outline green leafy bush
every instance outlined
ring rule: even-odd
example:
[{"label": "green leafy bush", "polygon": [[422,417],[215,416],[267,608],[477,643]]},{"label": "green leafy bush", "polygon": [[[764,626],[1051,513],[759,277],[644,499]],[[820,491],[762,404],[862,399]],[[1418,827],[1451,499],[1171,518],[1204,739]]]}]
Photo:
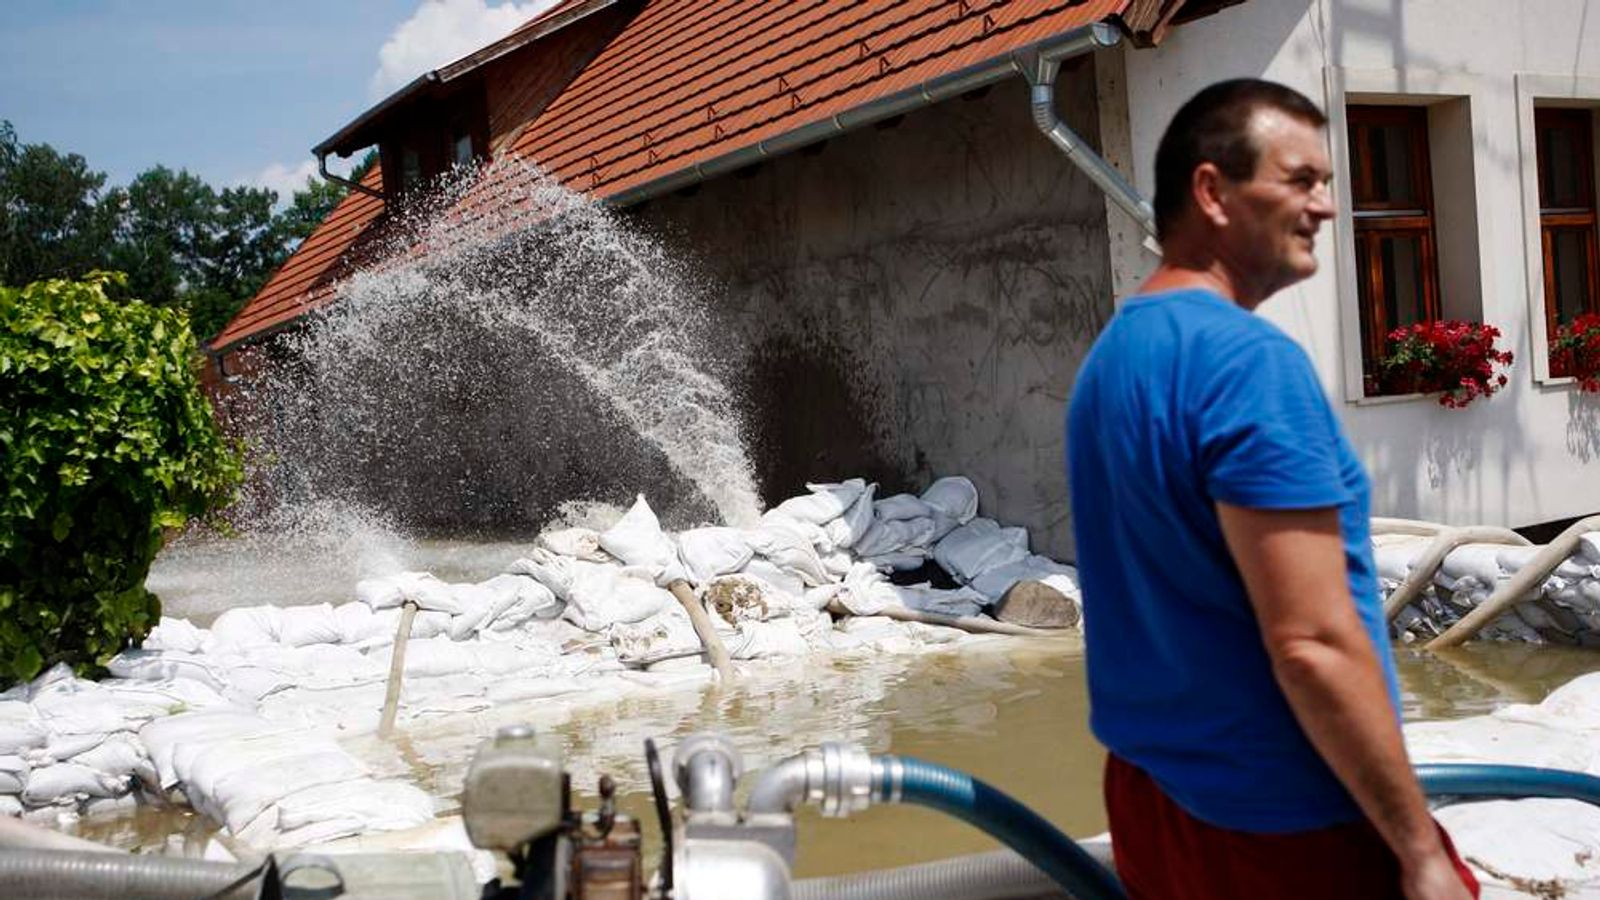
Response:
[{"label": "green leafy bush", "polygon": [[159,600],[143,587],[147,572],[167,530],[218,508],[229,499],[241,473],[240,454],[221,435],[195,376],[196,342],[181,311],[107,299],[106,286],[122,281],[118,275],[94,272],[84,281],[43,280],[19,289],[0,287],[0,462],[6,488],[0,504],[0,683],[30,678],[47,666],[65,660],[82,672],[92,672],[123,647],[142,638],[159,617]]}]

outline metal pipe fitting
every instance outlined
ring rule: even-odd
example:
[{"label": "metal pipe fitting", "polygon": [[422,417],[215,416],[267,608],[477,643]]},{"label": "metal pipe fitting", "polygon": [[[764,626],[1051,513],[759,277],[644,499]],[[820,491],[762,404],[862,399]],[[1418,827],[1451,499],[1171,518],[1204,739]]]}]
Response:
[{"label": "metal pipe fitting", "polygon": [[735,745],[725,735],[713,733],[697,733],[686,738],[675,751],[673,759],[674,776],[684,797],[686,807],[690,814],[705,813],[734,813],[734,786],[742,773],[742,759]]},{"label": "metal pipe fitting", "polygon": [[829,742],[782,762],[762,774],[752,790],[747,806],[748,813],[752,816],[791,812],[801,802],[817,806],[826,817],[843,817],[868,808],[875,799],[874,786],[883,774],[880,764],[859,745]]}]

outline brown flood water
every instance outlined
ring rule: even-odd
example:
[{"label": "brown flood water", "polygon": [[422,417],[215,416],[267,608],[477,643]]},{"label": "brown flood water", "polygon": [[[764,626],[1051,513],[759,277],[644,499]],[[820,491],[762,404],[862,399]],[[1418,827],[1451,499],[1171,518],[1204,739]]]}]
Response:
[{"label": "brown flood water", "polygon": [[[1106,828],[1099,790],[1103,752],[1088,731],[1084,662],[1076,642],[1005,640],[920,656],[793,663],[752,672],[731,689],[654,691],[586,707],[540,704],[419,722],[393,746],[358,737],[345,745],[384,775],[410,778],[452,805],[474,746],[501,724],[524,720],[562,738],[581,806],[594,806],[592,786],[601,771],[614,775],[621,786],[623,809],[645,821],[647,866],[654,869],[660,848],[642,757],[642,739],[656,737],[668,762],[675,740],[695,731],[715,728],[730,733],[745,755],[746,769],[757,769],[821,740],[858,740],[871,751],[915,756],[969,772],[1022,800],[1071,836],[1086,837]],[[1441,657],[1397,646],[1405,718],[1409,721],[1474,716],[1513,702],[1535,702],[1575,676],[1600,669],[1600,653],[1567,648],[1477,644]],[[906,864],[994,848],[994,841],[969,826],[931,811],[903,807],[873,809],[846,820],[826,820],[809,811],[801,815],[797,875],[803,877]],[[113,820],[82,822],[76,831],[86,837],[149,852],[179,844],[184,830],[197,837],[213,830],[193,815],[144,811]]]}]

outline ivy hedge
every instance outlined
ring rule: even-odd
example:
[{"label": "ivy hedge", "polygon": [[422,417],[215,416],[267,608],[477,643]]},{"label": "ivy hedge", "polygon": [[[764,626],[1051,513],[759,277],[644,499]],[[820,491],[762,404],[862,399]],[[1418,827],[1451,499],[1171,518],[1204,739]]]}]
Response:
[{"label": "ivy hedge", "polygon": [[122,648],[141,639],[160,617],[159,599],[143,586],[165,532],[227,503],[241,476],[241,454],[222,436],[196,378],[197,343],[182,311],[108,299],[105,288],[122,280],[116,273],[93,273],[81,282],[54,280],[0,290],[0,462],[6,488],[0,504],[0,684],[27,679],[56,662],[68,662],[81,673],[93,673]]}]

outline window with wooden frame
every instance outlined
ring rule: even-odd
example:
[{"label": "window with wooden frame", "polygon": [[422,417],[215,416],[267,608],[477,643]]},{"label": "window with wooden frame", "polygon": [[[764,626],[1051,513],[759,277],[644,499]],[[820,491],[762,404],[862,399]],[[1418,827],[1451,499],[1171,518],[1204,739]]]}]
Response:
[{"label": "window with wooden frame", "polygon": [[[1539,107],[1534,110],[1541,238],[1543,253],[1546,332],[1553,339],[1559,327],[1587,312],[1600,312],[1600,249],[1597,245],[1597,226],[1592,113],[1588,109]],[[1568,375],[1553,358],[1550,373],[1555,376]]]},{"label": "window with wooden frame", "polygon": [[1377,363],[1385,353],[1386,335],[1395,328],[1440,318],[1439,286],[1429,154],[1427,109],[1423,107],[1354,105],[1346,107],[1356,268],[1366,394],[1376,394]]}]

